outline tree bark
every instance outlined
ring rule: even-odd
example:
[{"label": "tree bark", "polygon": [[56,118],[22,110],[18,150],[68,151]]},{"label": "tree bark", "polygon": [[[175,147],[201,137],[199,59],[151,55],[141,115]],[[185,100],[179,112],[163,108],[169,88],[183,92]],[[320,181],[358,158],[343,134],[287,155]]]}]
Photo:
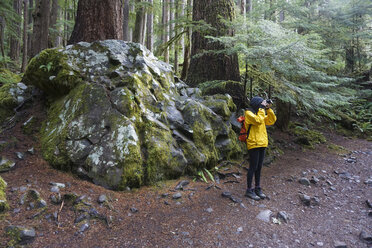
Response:
[{"label": "tree bark", "polygon": [[130,11],[129,0],[124,0],[123,17],[123,40],[126,41],[130,41],[129,28],[129,24],[130,16],[129,18]]},{"label": "tree bark", "polygon": [[[185,43],[184,54],[184,61],[182,67],[181,78],[182,80],[186,80],[188,71],[189,71],[190,60],[191,50],[191,33],[192,31],[190,27],[188,26],[186,30],[185,38],[184,43]],[[192,6],[192,0],[187,0],[187,20],[191,20],[192,18],[192,14],[191,10]]]},{"label": "tree bark", "polygon": [[27,31],[28,27],[27,22],[28,24],[28,0],[23,0],[24,7],[23,30],[23,46],[22,63],[21,72],[24,72],[26,68],[27,64],[27,48],[28,42],[27,37],[28,39]]},{"label": "tree bark", "polygon": [[[33,24],[33,15],[32,17],[34,5],[34,0],[29,0],[28,5],[29,5],[28,10],[28,26],[30,30]],[[28,59],[30,55],[32,50],[32,33],[30,32],[28,32],[27,36],[27,40],[28,44],[27,45],[27,51]],[[30,31],[29,29],[28,31]]]},{"label": "tree bark", "polygon": [[4,35],[5,31],[4,33],[5,27],[5,20],[3,16],[0,16],[0,48],[3,59],[3,64],[6,69],[7,67],[6,61],[5,57],[4,42]]},{"label": "tree bark", "polygon": [[284,102],[278,99],[276,103],[277,107],[277,120],[275,124],[278,128],[284,131],[288,129],[289,123],[290,121],[291,105],[290,103]]},{"label": "tree bark", "polygon": [[59,9],[58,0],[52,0],[52,4],[50,16],[50,26],[53,30],[49,32],[49,48],[58,46],[58,35],[59,37],[58,32],[56,24],[57,24],[58,14]]},{"label": "tree bark", "polygon": [[[170,31],[169,24],[169,0],[164,0],[164,36],[164,43],[167,43],[169,40],[169,29]],[[169,48],[167,47],[164,52],[164,61],[167,63],[169,63]]]},{"label": "tree bark", "polygon": [[48,48],[48,40],[50,12],[50,0],[38,0],[35,5],[35,11],[33,15],[34,24],[33,29],[32,44],[31,57],[35,56],[37,54],[44,49]]},{"label": "tree bark", "polygon": [[[205,38],[205,34],[195,31],[192,36],[192,46],[191,61],[186,82],[191,86],[196,86],[200,83],[213,80],[229,80],[240,81],[238,58],[236,54],[232,55],[222,54],[213,54],[213,53],[201,55],[204,51],[216,51],[226,48],[221,43],[213,42]],[[194,2],[193,11],[193,20],[198,21],[203,20],[216,29],[208,31],[207,35],[210,35],[215,37],[224,36],[232,36],[233,32],[227,27],[221,19],[233,20],[234,16],[234,2],[231,0],[199,0]],[[200,55],[196,58],[195,55]]]},{"label": "tree bark", "polygon": [[148,11],[147,18],[147,32],[146,43],[146,47],[151,51],[153,51],[153,20],[154,16],[153,7],[153,0],[148,0],[148,1],[151,5],[151,10]]},{"label": "tree bark", "polygon": [[139,5],[141,2],[141,0],[136,0],[136,15],[135,26],[133,34],[133,42],[140,43],[142,43],[143,37],[142,39],[143,29],[143,23],[144,19],[143,18],[144,12],[144,8],[139,6]]},{"label": "tree bark", "polygon": [[80,0],[78,3],[77,14],[74,29],[68,44],[73,44],[81,41],[90,42],[98,40],[113,39],[123,39],[123,9],[122,0]]},{"label": "tree bark", "polygon": [[[178,57],[179,41],[176,41],[174,45],[174,70],[177,75],[178,72]],[[178,20],[179,16],[179,0],[174,0],[174,4],[175,20]],[[177,36],[178,34],[178,30],[174,28],[175,26],[173,23],[174,35]]]},{"label": "tree bark", "polygon": [[[20,27],[21,23],[17,21],[17,22],[14,23],[15,30],[15,34],[12,35],[10,39],[10,48],[9,57],[13,60],[18,62],[20,55],[20,45],[21,29]],[[13,8],[15,13],[20,17],[21,17],[21,12],[22,7],[21,0],[13,0]]]}]

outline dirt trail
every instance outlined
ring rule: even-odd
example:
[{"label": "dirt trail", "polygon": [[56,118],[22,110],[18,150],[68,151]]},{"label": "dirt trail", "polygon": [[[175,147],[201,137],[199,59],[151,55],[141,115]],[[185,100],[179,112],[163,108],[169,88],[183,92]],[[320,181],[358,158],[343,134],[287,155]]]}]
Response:
[{"label": "dirt trail", "polygon": [[[39,149],[34,140],[13,130],[12,136],[17,137],[19,144],[8,150],[3,155],[16,160],[14,152],[27,150],[33,145],[36,150],[36,155],[26,155],[25,160],[18,160],[15,170],[0,175],[8,182],[7,195],[11,208],[8,214],[3,217],[0,224],[0,247],[5,246],[9,239],[3,229],[11,224],[36,228],[36,237],[29,247],[273,247],[335,247],[335,241],[345,242],[348,247],[372,247],[360,239],[359,234],[363,231],[371,234],[372,218],[367,215],[371,212],[365,201],[372,200],[371,185],[363,183],[372,177],[372,143],[364,140],[350,139],[333,134],[329,135],[327,144],[320,145],[314,150],[304,150],[291,142],[291,137],[282,133],[274,133],[276,140],[280,139],[285,146],[285,153],[268,167],[264,167],[262,176],[264,189],[270,200],[255,201],[244,198],[246,170],[235,166],[228,166],[228,170],[221,169],[222,173],[235,172],[235,177],[222,178],[216,188],[202,182],[192,182],[181,191],[175,191],[174,187],[180,180],[168,182],[154,187],[144,187],[133,192],[114,192],[81,180],[69,174],[51,169],[40,156]],[[52,204],[50,200],[50,182],[58,182],[66,184],[66,188],[61,190],[61,194],[73,192],[80,196],[86,195],[91,207],[98,211],[104,220],[95,218],[90,220],[88,229],[82,233],[78,232],[82,223],[73,223],[80,213],[73,211],[71,206],[64,206],[59,217],[59,227],[50,215],[59,210],[61,206]],[[27,205],[19,205],[22,186],[38,190],[42,198],[47,201],[48,209],[39,216],[31,218],[39,210],[27,210]],[[288,223],[275,224],[272,219],[267,223],[255,217],[263,210],[271,210],[275,216],[280,211],[285,211],[289,217]],[[319,205],[305,206],[298,197],[301,193],[319,199]],[[340,145],[353,153],[341,156],[326,147],[330,143]],[[304,177],[311,179],[314,175],[320,182],[307,186],[299,184],[298,179]],[[236,203],[220,195],[225,191],[230,191],[234,197],[242,202]],[[109,205],[98,205],[97,200],[104,193],[110,200]],[[173,194],[181,192],[182,196],[179,200],[172,199]],[[10,140],[9,133],[0,136],[0,140]],[[185,178],[191,182],[193,178]]]}]

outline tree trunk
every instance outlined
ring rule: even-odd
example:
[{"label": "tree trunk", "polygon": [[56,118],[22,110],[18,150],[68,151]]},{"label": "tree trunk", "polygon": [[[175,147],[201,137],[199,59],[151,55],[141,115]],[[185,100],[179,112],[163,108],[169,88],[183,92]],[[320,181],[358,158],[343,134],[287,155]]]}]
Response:
[{"label": "tree trunk", "polygon": [[246,5],[246,9],[247,13],[251,14],[253,9],[253,0],[247,0]]},{"label": "tree trunk", "polygon": [[5,31],[4,33],[5,27],[5,20],[3,16],[0,16],[0,48],[3,59],[3,64],[6,69],[7,67],[6,61],[5,57],[4,44],[4,35]]},{"label": "tree trunk", "polygon": [[[225,48],[221,43],[215,42],[211,42],[203,36],[207,34],[194,31],[192,37],[192,48],[190,68],[189,69],[187,79],[187,83],[192,86],[196,86],[200,83],[213,80],[229,80],[240,81],[238,58],[236,54],[232,55],[222,54],[206,54],[194,57],[204,51],[217,51]],[[215,37],[224,36],[232,36],[233,32],[226,26],[221,18],[232,21],[234,17],[234,4],[232,0],[199,0],[194,2],[193,11],[193,20],[198,21],[203,20],[216,29],[208,31],[207,35],[215,36]]]},{"label": "tree trunk", "polygon": [[141,30],[142,32],[141,37],[141,41],[140,43],[144,45],[145,45],[146,36],[147,24],[147,8],[143,8],[142,22],[142,26]]},{"label": "tree trunk", "polygon": [[[18,62],[20,55],[20,45],[21,29],[20,27],[21,23],[17,21],[18,22],[14,22],[15,32],[12,36],[11,34],[10,43],[10,50],[9,55],[12,60]],[[22,7],[21,0],[13,0],[13,8],[15,13],[20,17],[21,17],[21,12]]]},{"label": "tree trunk", "polygon": [[139,5],[141,2],[141,0],[136,0],[136,15],[135,26],[133,34],[133,42],[140,43],[142,42],[143,26],[143,22],[144,8],[139,6]]},{"label": "tree trunk", "polygon": [[278,99],[276,103],[277,111],[277,120],[275,124],[277,127],[284,131],[285,130],[287,130],[290,120],[291,104],[286,102],[284,102]]},{"label": "tree trunk", "polygon": [[[174,45],[174,70],[177,75],[178,73],[178,57],[179,41],[176,41]],[[179,0],[175,0],[174,3],[175,20],[178,20],[179,16]],[[178,30],[176,29],[174,29],[174,35],[177,36],[178,34]],[[173,25],[173,29],[175,27],[174,23]]]},{"label": "tree trunk", "polygon": [[98,40],[115,39],[123,39],[123,6],[121,0],[80,0],[78,3],[77,14],[74,29],[68,44],[73,44],[82,41],[90,42]]},{"label": "tree trunk", "polygon": [[154,13],[153,9],[154,5],[153,0],[148,0],[148,1],[151,5],[151,10],[148,11],[147,18],[147,32],[146,43],[146,47],[151,51],[153,51],[153,20],[154,16],[153,13]]},{"label": "tree trunk", "polygon": [[123,17],[123,40],[126,41],[130,41],[129,30],[129,24],[130,16],[129,18],[130,11],[129,0],[124,0]]},{"label": "tree trunk", "polygon": [[[170,31],[169,22],[169,0],[164,0],[164,36],[164,43],[167,43],[169,40],[169,29]],[[167,63],[169,63],[169,48],[167,47],[164,52],[164,61]]]},{"label": "tree trunk", "polygon": [[246,12],[246,0],[240,0],[240,11],[241,15],[245,16]]},{"label": "tree trunk", "polygon": [[33,15],[34,24],[33,29],[32,44],[31,57],[35,56],[37,54],[44,49],[48,48],[48,40],[50,12],[50,1],[48,0],[37,0],[35,6],[35,11]]},{"label": "tree trunk", "polygon": [[[188,71],[189,71],[190,60],[191,50],[191,33],[192,31],[190,27],[188,26],[186,29],[185,41],[184,56],[184,61],[182,67],[181,78],[182,80],[186,80]],[[187,20],[191,20],[192,18],[192,14],[191,10],[192,6],[192,0],[187,0]]]},{"label": "tree trunk", "polygon": [[28,30],[27,39],[28,44],[27,45],[27,54],[29,59],[32,49],[32,34],[31,30],[33,25],[33,16],[34,0],[29,0],[28,5],[29,5],[28,10],[28,26],[30,30]]},{"label": "tree trunk", "polygon": [[49,48],[58,46],[58,32],[56,24],[57,24],[58,14],[59,9],[58,0],[52,0],[52,4],[50,16],[50,28],[54,29],[53,30],[49,32]]},{"label": "tree trunk", "polygon": [[24,7],[23,30],[23,48],[22,63],[21,72],[24,72],[26,68],[27,64],[27,48],[28,42],[27,37],[28,39],[27,31],[28,27],[27,22],[28,24],[28,0],[23,0]]}]

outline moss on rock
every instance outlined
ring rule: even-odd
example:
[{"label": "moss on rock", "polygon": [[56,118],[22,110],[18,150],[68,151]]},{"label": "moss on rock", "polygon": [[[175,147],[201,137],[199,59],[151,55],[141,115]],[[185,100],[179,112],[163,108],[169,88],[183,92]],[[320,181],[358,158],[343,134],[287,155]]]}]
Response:
[{"label": "moss on rock", "polygon": [[7,186],[7,184],[0,176],[0,213],[2,213],[8,210],[9,210],[9,205],[6,199],[6,195],[5,191]]},{"label": "moss on rock", "polygon": [[323,134],[319,132],[314,130],[310,130],[304,127],[299,126],[295,126],[292,122],[292,124],[290,124],[290,127],[293,132],[297,137],[295,141],[297,143],[303,145],[308,148],[314,149],[315,145],[317,144],[324,143],[327,141]]}]

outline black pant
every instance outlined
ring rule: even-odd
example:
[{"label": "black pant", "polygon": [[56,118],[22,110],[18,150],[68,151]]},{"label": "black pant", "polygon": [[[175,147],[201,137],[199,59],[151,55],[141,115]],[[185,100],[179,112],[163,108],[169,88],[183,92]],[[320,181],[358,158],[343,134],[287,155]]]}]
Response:
[{"label": "black pant", "polygon": [[265,147],[258,147],[260,148],[255,148],[248,150],[249,154],[250,163],[249,169],[247,175],[247,185],[248,189],[252,189],[252,184],[253,176],[255,176],[255,185],[256,187],[260,187],[260,181],[261,171],[265,154]]}]

